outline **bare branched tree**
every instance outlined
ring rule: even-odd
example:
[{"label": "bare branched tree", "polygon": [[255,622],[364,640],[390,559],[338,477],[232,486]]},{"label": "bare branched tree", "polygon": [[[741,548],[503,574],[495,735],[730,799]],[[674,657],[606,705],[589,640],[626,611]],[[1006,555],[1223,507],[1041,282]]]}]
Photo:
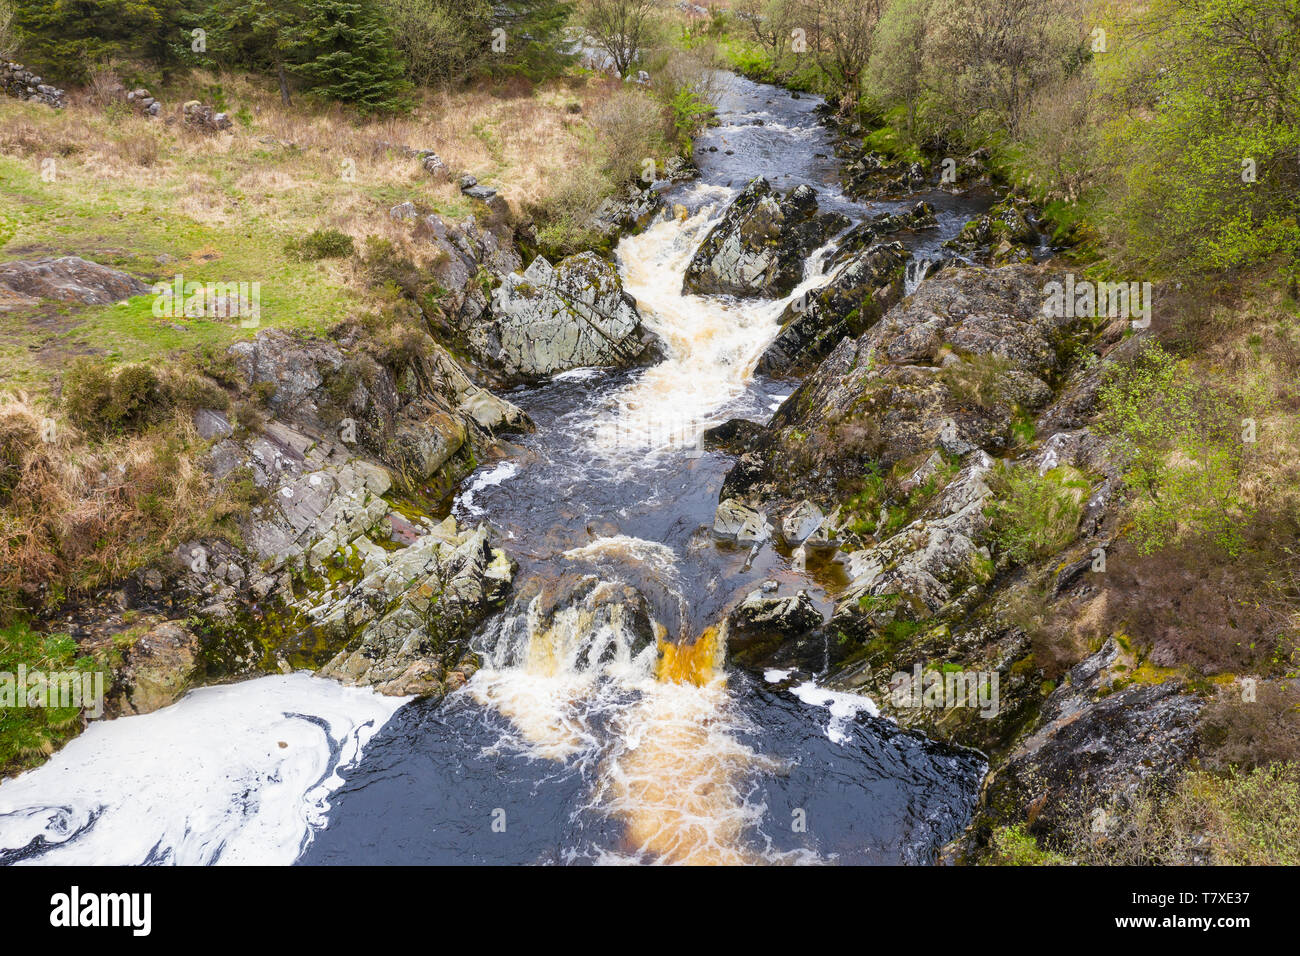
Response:
[{"label": "bare branched tree", "polygon": [[651,14],[658,5],[659,0],[585,0],[579,11],[581,25],[610,57],[615,68],[621,76],[627,76],[630,69],[638,60],[643,46],[648,38]]},{"label": "bare branched tree", "polygon": [[12,0],[0,0],[0,60],[9,60],[15,55],[18,45],[15,18],[15,7]]}]

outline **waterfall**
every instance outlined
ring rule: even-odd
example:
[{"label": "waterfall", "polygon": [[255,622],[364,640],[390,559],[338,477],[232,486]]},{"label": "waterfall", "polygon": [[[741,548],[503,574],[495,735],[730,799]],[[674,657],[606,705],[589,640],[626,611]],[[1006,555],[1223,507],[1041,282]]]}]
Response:
[{"label": "waterfall", "polygon": [[930,258],[917,257],[908,261],[905,268],[904,296],[911,295],[925,278],[929,275],[935,263]]}]

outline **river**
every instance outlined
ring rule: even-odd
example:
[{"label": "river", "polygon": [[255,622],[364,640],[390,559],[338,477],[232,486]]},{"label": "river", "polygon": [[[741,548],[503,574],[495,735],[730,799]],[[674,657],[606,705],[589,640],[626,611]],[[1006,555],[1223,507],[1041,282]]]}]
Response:
[{"label": "river", "polygon": [[[41,768],[0,786],[0,862],[519,863],[926,863],[969,819],[985,767],[980,755],[934,743],[876,716],[869,699],[821,690],[814,675],[743,672],[727,665],[722,623],[728,608],[766,579],[786,593],[805,587],[824,611],[843,581],[835,566],[806,574],[770,545],[752,553],[714,540],[709,529],[730,456],[699,449],[700,432],[731,417],[764,421],[795,386],[753,374],[787,301],[823,283],[822,249],[810,259],[802,285],[783,301],[681,295],[685,265],[733,196],[757,174],[783,190],[808,182],[822,203],[856,220],[926,200],[935,205],[941,228],[904,239],[919,260],[929,257],[989,200],[926,190],[900,202],[858,205],[839,191],[832,139],[813,114],[818,101],[726,74],[719,93],[719,124],[697,138],[698,179],[674,188],[667,201],[685,206],[686,219],[661,219],[615,249],[625,286],[666,348],[663,362],[623,372],[584,368],[507,396],[530,413],[538,429],[465,481],[452,508],[460,520],[489,523],[520,566],[513,603],[473,639],[485,665],[466,686],[439,702],[394,700],[298,674],[201,689],[162,712],[95,725]],[[655,635],[648,644],[630,594],[642,595]]]}]

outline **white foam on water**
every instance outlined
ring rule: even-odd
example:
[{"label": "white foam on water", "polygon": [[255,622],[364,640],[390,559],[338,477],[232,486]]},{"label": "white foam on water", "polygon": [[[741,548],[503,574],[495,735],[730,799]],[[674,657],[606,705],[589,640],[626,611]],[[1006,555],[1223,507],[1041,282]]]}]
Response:
[{"label": "white foam on water", "polygon": [[145,863],[286,865],[293,863],[327,819],[330,795],[344,782],[339,773],[355,765],[369,741],[409,698],[386,697],[368,689],[350,688],[303,672],[197,689],[175,704],[154,713],[95,723],[45,764],[0,785],[0,855],[23,849],[39,838],[53,846],[19,861],[44,864],[133,865]]},{"label": "white foam on water", "polygon": [[877,705],[868,696],[822,688],[811,681],[806,681],[789,689],[797,698],[807,704],[829,709],[831,719],[825,729],[826,736],[834,743],[845,744],[852,739],[847,729],[858,713],[864,712],[872,716],[878,716],[879,712]]},{"label": "white foam on water", "polygon": [[503,461],[493,468],[475,476],[469,484],[456,500],[456,506],[466,514],[472,516],[480,516],[486,514],[485,510],[474,503],[474,494],[489,487],[497,486],[518,474],[520,465],[513,461]]}]

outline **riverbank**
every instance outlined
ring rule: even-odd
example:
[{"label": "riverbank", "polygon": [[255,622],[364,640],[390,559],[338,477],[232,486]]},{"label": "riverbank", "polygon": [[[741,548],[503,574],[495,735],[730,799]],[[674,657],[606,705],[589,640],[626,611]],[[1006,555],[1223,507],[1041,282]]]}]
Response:
[{"label": "riverbank", "polygon": [[[996,859],[1029,828],[1051,847],[1071,838],[1075,826],[1174,781],[1202,747],[1211,694],[1250,674],[1285,698],[1274,647],[1244,632],[1227,640],[1251,652],[1229,659],[1202,645],[1145,646],[1129,635],[1146,568],[1121,521],[1123,407],[1147,398],[1112,384],[1136,359],[1169,373],[1129,319],[1044,311],[1050,285],[1066,280],[1031,207],[990,192],[981,155],[961,156],[962,182],[950,190],[935,170],[871,161],[863,143],[836,143],[814,116],[817,101],[736,80],[722,93],[719,124],[694,143],[699,177],[619,221],[635,230],[614,246],[617,272],[592,255],[523,264],[531,241],[510,217],[454,220],[416,197],[385,211],[389,246],[348,258],[365,295],[385,295],[386,314],[306,336],[262,329],[186,381],[137,379],[169,402],[213,479],[242,497],[220,533],[187,535],[99,609],[95,641],[124,665],[112,699],[122,715],[164,707],[191,683],[305,668],[398,697],[422,697],[350,757],[349,777],[395,781],[382,793],[359,782],[315,839],[320,859],[347,860],[362,847],[397,846],[386,815],[410,824],[459,804],[443,854],[465,853],[472,821],[506,805],[497,764],[421,806],[406,803],[438,764],[391,774],[424,745],[452,761],[468,753],[511,754],[510,786],[539,788],[549,767],[563,785],[532,811],[554,822],[522,852],[557,860],[929,862],[966,821],[985,767],[978,756],[899,731],[899,725],[992,757],[976,824],[956,850],[967,860]],[[997,679],[998,700],[916,707],[889,686],[898,673]],[[837,803],[816,797],[818,766],[853,765]],[[111,402],[120,391],[121,369],[97,384]],[[811,831],[786,827],[815,804]],[[873,821],[865,838],[852,823],[859,809]],[[1215,702],[1230,739],[1237,715]],[[1166,581],[1185,590],[1185,569],[1172,568]]]}]

